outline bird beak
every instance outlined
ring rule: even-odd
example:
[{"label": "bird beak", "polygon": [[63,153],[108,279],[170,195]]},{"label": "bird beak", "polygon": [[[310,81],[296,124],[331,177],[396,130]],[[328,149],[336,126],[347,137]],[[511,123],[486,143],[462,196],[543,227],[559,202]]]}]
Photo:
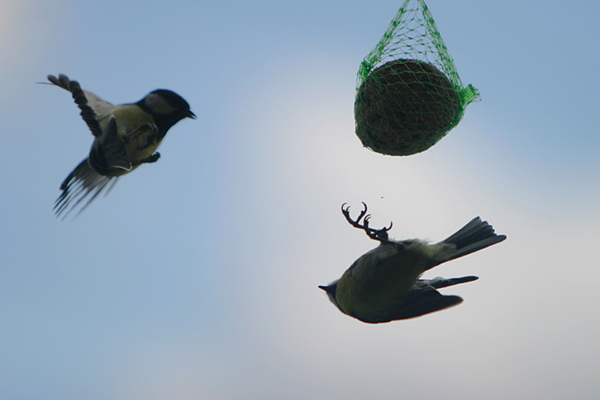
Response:
[{"label": "bird beak", "polygon": [[188,115],[185,116],[192,119],[196,119],[196,116],[193,112],[189,111]]}]

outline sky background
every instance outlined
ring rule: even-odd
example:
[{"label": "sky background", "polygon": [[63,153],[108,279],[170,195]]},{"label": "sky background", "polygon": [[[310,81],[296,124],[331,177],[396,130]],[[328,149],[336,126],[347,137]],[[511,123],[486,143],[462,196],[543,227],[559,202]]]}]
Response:
[{"label": "sky background", "polygon": [[[8,400],[317,399],[600,399],[600,338],[598,237],[600,229],[600,137],[598,130],[600,3],[595,1],[426,1],[464,82],[480,89],[483,101],[470,104],[461,123],[428,152],[408,157],[386,157],[364,149],[354,133],[353,105],[357,66],[378,41],[403,1],[399,0],[208,1],[129,1],[0,0],[0,71],[2,75],[0,157],[0,398]],[[376,325],[365,324],[340,313],[317,286],[335,281],[356,258],[377,245],[343,219],[339,205],[348,201],[355,214],[366,201],[375,227],[394,222],[391,237],[442,240],[478,214],[509,238],[503,243],[429,271],[425,277],[478,275],[479,281],[442,290],[465,299],[460,306],[416,319]],[[88,153],[92,138],[67,92],[35,83],[62,72],[111,103],[135,102],[155,88],[173,89],[188,101],[199,119],[183,121],[171,129],[160,149],[161,159],[121,179],[109,196],[98,199],[77,218],[60,221],[51,210],[63,179]]]}]

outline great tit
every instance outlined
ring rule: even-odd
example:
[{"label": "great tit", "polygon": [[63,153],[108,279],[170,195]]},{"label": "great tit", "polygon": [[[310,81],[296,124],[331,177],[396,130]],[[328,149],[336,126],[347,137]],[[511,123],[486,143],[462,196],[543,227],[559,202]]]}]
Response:
[{"label": "great tit", "polygon": [[81,162],[69,175],[60,186],[62,193],[55,202],[54,209],[57,216],[67,215],[87,197],[91,196],[79,212],[83,211],[105,188],[108,194],[120,176],[129,173],[142,164],[156,162],[160,156],[156,150],[169,129],[183,118],[196,118],[187,101],[177,94],[169,90],[159,89],[152,92],[136,103],[117,105],[112,105],[92,93],[82,89],[77,81],[71,80],[61,73],[58,77],[48,74],[49,82],[70,92],[75,102],[81,111],[81,116],[95,138],[88,157]]},{"label": "great tit", "polygon": [[[355,221],[350,218],[349,207],[342,206],[342,213],[352,226],[364,230],[369,237],[380,242],[379,246],[359,257],[344,273],[341,278],[326,286],[318,286],[327,293],[332,303],[339,308],[341,312],[366,323],[381,323],[417,317],[460,304],[464,300],[457,296],[440,294],[436,289],[476,280],[476,276],[445,279],[440,277],[432,279],[419,279],[422,273],[442,263],[464,256],[500,242],[507,238],[503,235],[496,235],[492,226],[476,217],[454,234],[439,243],[429,245],[425,240],[413,239],[398,241],[390,240],[387,233],[393,225],[377,230],[369,227],[370,215],[366,215],[367,207],[363,202],[364,208]],[[359,223],[364,216],[363,224]]]}]

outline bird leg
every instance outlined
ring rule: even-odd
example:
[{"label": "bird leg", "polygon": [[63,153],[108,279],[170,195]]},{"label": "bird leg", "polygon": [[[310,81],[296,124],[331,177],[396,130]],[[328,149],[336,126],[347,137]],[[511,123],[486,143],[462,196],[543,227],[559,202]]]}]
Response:
[{"label": "bird leg", "polygon": [[[377,230],[369,227],[369,222],[371,215],[366,215],[367,211],[367,205],[363,202],[364,209],[360,213],[357,219],[355,220],[352,219],[349,212],[350,206],[346,206],[346,203],[342,204],[342,212],[348,222],[353,226],[360,229],[363,229],[365,232],[371,239],[379,241],[382,243],[390,243],[389,237],[387,232],[393,227],[393,223],[391,222],[389,227],[385,227]],[[361,225],[360,220],[364,218],[363,222]]]}]

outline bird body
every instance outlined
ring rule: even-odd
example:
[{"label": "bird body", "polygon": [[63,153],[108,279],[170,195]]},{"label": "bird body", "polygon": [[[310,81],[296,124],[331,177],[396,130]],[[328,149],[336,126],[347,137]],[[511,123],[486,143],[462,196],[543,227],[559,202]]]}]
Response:
[{"label": "bird body", "polygon": [[376,230],[368,227],[369,216],[365,216],[365,223],[361,226],[359,222],[366,212],[366,205],[364,210],[355,222],[350,219],[347,208],[342,210],[350,223],[359,228],[364,229],[371,238],[381,241],[378,246],[360,257],[345,271],[341,278],[327,286],[319,286],[328,293],[331,301],[344,313],[365,322],[373,323],[388,322],[394,320],[412,318],[459,304],[462,300],[459,296],[441,295],[436,289],[479,279],[473,276],[447,279],[437,278],[432,280],[420,279],[422,273],[442,263],[471,253],[500,242],[507,238],[503,235],[496,235],[492,227],[478,217],[474,219],[453,235],[441,242],[432,244],[420,239],[396,241],[387,239],[387,231],[392,227]]},{"label": "bird body", "polygon": [[47,76],[50,83],[69,91],[81,111],[81,115],[95,138],[88,157],[81,162],[64,181],[61,186],[62,193],[55,203],[55,210],[58,216],[66,211],[65,216],[90,194],[92,195],[80,212],[84,209],[107,187],[107,194],[119,177],[132,171],[142,164],[156,162],[161,156],[156,151],[167,132],[171,127],[183,118],[195,118],[187,102],[181,97],[170,90],[160,89],[153,91],[136,103],[116,105],[107,102],[91,92],[82,89],[77,81],[70,80],[67,76],[60,74],[58,78],[52,75]]},{"label": "bird body", "polygon": [[[134,170],[156,152],[164,136],[157,128],[151,115],[145,112],[134,103],[113,108],[110,113],[99,117],[99,122],[104,133],[95,140],[91,153],[103,154],[109,168],[103,171],[101,166],[91,166],[99,172],[107,176],[121,176]],[[118,155],[113,153],[107,154],[106,150],[114,139],[117,150],[122,147],[126,161],[120,162]],[[105,129],[111,117],[120,122],[114,134]]]},{"label": "bird body", "polygon": [[[425,269],[430,259],[435,256],[435,251],[441,249],[419,240],[408,240],[402,242],[402,247],[394,242],[382,244],[361,256],[344,273],[338,282],[336,296],[340,308],[347,314],[361,316],[371,314],[383,315],[393,312],[389,305],[394,305],[402,302]],[[382,280],[383,275],[386,279]]]}]

